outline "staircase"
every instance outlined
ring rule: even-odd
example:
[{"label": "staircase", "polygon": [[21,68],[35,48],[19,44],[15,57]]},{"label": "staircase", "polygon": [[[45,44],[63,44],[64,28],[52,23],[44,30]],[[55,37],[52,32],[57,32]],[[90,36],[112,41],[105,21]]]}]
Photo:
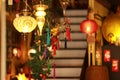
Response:
[{"label": "staircase", "polygon": [[[57,53],[52,62],[55,62],[56,66],[56,78],[55,80],[80,80],[80,78],[82,67],[84,60],[85,55],[87,47],[86,34],[85,34],[81,32],[80,31],[80,22],[86,19],[87,14],[87,10],[68,10],[67,9],[66,14],[70,20],[71,34],[72,41],[71,39],[71,41],[67,41],[67,48],[65,48],[64,34],[60,34],[61,37],[60,38],[61,41],[60,46],[60,50],[57,50]],[[53,69],[50,70],[52,71],[47,80],[54,80],[53,78]],[[62,17],[61,19],[62,23],[64,19]]]}]

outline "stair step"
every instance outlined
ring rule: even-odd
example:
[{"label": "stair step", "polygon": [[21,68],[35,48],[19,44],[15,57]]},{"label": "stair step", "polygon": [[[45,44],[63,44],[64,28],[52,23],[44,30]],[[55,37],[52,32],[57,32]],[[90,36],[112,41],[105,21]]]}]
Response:
[{"label": "stair step", "polygon": [[55,63],[57,65],[55,66],[64,67],[81,67],[83,65],[83,61],[85,60],[82,59],[55,59],[51,60],[51,63]]},{"label": "stair step", "polygon": [[66,15],[69,16],[87,16],[88,11],[86,10],[66,10]]},{"label": "stair step", "polygon": [[[72,23],[76,24],[77,22],[77,24],[83,22],[81,21],[86,20],[86,17],[68,17],[70,21],[70,23]],[[61,23],[64,22],[64,18],[60,18],[60,21]]]},{"label": "stair step", "polygon": [[[86,34],[82,33],[70,33],[71,35],[71,39],[74,40],[86,40],[87,36]],[[65,39],[65,35],[66,34],[62,33],[60,35],[60,40],[64,40]]]},{"label": "stair step", "polygon": [[86,50],[57,50],[56,55],[53,57],[58,58],[83,58],[85,56]]},{"label": "stair step", "polygon": [[[67,41],[67,48],[74,48],[72,49],[77,48],[87,48],[87,42],[85,41]],[[60,48],[65,48],[65,41],[61,41],[60,44]]]},{"label": "stair step", "polygon": [[[67,45],[66,43],[67,48],[65,48],[65,44],[64,37],[65,39],[65,34],[63,33],[60,34],[60,50],[58,50],[57,49],[56,54],[51,61],[51,66],[54,62],[56,65],[56,70],[55,68],[56,76],[55,80],[80,80],[80,78],[82,67],[84,62],[84,58],[86,53],[87,45],[87,40],[86,42],[87,36],[86,34],[81,32],[80,29],[80,24],[82,21],[87,19],[87,10],[66,10],[66,14],[68,17],[70,21],[71,35],[71,39],[72,39],[71,41],[67,41]],[[46,80],[54,80],[53,78],[54,72],[53,74],[54,70],[52,66],[51,71],[51,73]],[[63,22],[64,22],[64,18],[60,18],[60,21]],[[65,26],[63,26],[63,30],[61,27],[61,32],[63,31]]]},{"label": "stair step", "polygon": [[[77,77],[77,78],[81,75],[80,71],[81,73],[81,68],[56,68],[55,70],[56,74],[56,77],[62,77],[60,78],[64,77],[62,78],[67,77],[65,78],[69,77],[67,78],[73,78]],[[54,70],[52,67],[51,69],[51,75],[50,73],[49,77],[53,77],[54,73],[53,74]]]}]

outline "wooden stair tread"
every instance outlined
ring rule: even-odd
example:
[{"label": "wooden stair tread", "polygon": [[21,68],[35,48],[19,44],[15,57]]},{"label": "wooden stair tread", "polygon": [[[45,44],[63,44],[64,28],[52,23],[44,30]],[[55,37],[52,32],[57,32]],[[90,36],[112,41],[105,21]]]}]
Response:
[{"label": "wooden stair tread", "polygon": [[[81,68],[57,68],[55,69],[56,71],[56,77],[67,77],[65,78],[69,77],[67,78],[74,77],[79,77],[81,73],[79,72],[81,72]],[[52,73],[54,69],[52,67],[51,70],[51,74],[47,77],[53,77],[53,74],[55,73]]]}]

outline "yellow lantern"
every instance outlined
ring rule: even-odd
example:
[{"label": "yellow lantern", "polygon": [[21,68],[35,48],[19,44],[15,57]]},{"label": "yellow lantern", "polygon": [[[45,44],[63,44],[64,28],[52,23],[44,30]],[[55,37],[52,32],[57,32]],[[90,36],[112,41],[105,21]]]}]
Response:
[{"label": "yellow lantern", "polygon": [[49,7],[46,5],[42,4],[42,2],[39,2],[41,3],[33,6],[33,7],[35,10],[35,14],[38,26],[40,34],[41,35],[42,35],[42,31],[45,21],[46,12],[44,11]]},{"label": "yellow lantern", "polygon": [[36,28],[37,24],[36,20],[33,18],[29,16],[25,16],[27,15],[24,16],[16,17],[13,22],[13,24],[15,28],[18,32],[27,33],[31,32]]},{"label": "yellow lantern", "polygon": [[[103,36],[108,42],[112,43],[116,43],[116,41],[119,42],[120,42],[120,19],[120,15],[116,14],[112,14],[108,16],[104,21],[102,26],[102,30]],[[119,40],[119,41],[118,41],[118,40]]]}]

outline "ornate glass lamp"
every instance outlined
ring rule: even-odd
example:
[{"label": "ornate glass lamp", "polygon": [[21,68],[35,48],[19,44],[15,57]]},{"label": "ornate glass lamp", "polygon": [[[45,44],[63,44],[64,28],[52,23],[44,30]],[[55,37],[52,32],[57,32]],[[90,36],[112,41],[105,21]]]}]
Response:
[{"label": "ornate glass lamp", "polygon": [[42,35],[42,31],[45,21],[46,12],[44,11],[49,7],[46,5],[42,4],[42,1],[40,1],[40,4],[34,5],[33,8],[35,9],[35,13],[34,14],[36,17],[36,19],[38,26],[40,34],[41,35]]},{"label": "ornate glass lamp", "polygon": [[36,28],[37,24],[36,20],[30,16],[26,15],[22,15],[24,16],[17,17],[14,19],[13,24],[15,28],[18,32],[24,33],[28,33],[31,32]]}]

